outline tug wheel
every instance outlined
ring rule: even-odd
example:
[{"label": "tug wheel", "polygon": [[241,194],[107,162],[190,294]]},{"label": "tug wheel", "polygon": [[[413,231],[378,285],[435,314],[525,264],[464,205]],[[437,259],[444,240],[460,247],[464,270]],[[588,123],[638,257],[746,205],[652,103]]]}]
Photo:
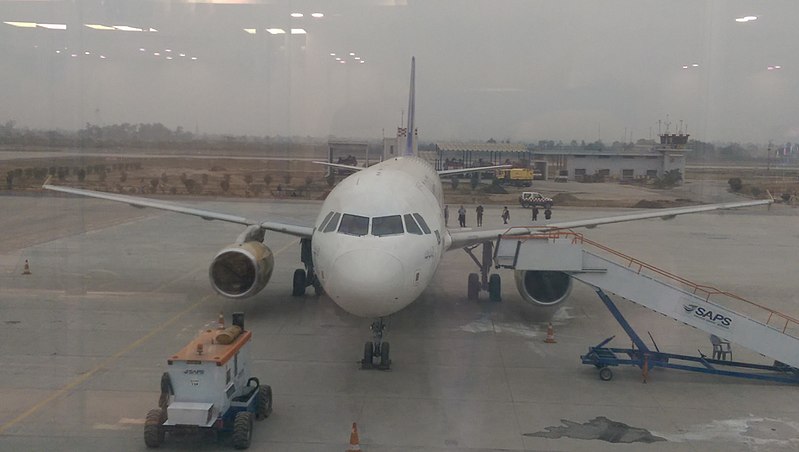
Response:
[{"label": "tug wheel", "polygon": [[267,418],[272,412],[272,405],[273,403],[271,386],[267,385],[259,386],[256,404],[257,404],[256,417],[257,420],[261,420]]},{"label": "tug wheel", "polygon": [[251,445],[253,421],[252,413],[245,411],[243,411],[236,414],[234,422],[233,434],[232,439],[234,448],[239,449],[247,449]]},{"label": "tug wheel", "polygon": [[609,381],[613,378],[613,374],[612,370],[608,367],[602,367],[599,371],[599,378],[603,381]]},{"label": "tug wheel", "polygon": [[164,420],[164,413],[162,409],[158,408],[159,409],[152,409],[147,413],[144,426],[144,437],[145,445],[149,448],[158,448],[165,439],[165,431],[162,426]]}]

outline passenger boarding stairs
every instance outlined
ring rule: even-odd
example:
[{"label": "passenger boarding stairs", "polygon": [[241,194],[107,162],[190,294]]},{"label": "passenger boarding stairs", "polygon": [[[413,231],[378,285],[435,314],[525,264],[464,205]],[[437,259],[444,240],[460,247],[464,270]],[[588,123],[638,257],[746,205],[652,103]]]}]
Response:
[{"label": "passenger boarding stairs", "polygon": [[512,236],[513,228],[506,235],[500,236],[496,245],[495,262],[496,266],[518,270],[561,271],[582,282],[615,294],[686,324],[728,340],[793,367],[799,369],[799,320],[724,291],[694,283],[589,240],[578,234],[567,230],[522,236]]}]

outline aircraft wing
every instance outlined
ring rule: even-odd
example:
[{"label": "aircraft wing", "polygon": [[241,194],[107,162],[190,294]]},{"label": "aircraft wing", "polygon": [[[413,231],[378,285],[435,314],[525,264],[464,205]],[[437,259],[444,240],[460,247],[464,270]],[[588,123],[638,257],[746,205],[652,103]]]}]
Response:
[{"label": "aircraft wing", "polygon": [[44,189],[65,193],[101,199],[128,204],[134,207],[143,208],[147,207],[190,215],[199,217],[206,220],[216,220],[248,226],[257,225],[264,229],[288,234],[305,238],[311,237],[313,231],[312,227],[265,221],[257,221],[238,216],[180,205],[169,202],[140,197],[58,186],[50,185],[48,177],[43,186]]},{"label": "aircraft wing", "polygon": [[494,240],[500,235],[529,235],[545,233],[558,229],[587,228],[593,228],[600,225],[656,218],[667,220],[680,215],[719,210],[726,210],[761,205],[767,205],[773,203],[773,199],[766,200],[746,201],[662,209],[656,209],[621,215],[555,223],[551,223],[541,227],[517,227],[505,229],[456,231],[448,231],[452,240],[448,249],[461,248],[489,240]]},{"label": "aircraft wing", "polygon": [[437,171],[439,176],[445,176],[455,174],[490,170],[499,169],[511,168],[513,165],[497,165],[493,166],[477,167],[468,168],[464,168],[448,170],[443,170]]}]

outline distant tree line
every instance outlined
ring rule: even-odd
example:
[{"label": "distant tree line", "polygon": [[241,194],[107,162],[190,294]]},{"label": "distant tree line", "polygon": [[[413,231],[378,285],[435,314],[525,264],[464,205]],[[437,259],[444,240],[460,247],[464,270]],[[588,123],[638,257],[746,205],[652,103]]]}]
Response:
[{"label": "distant tree line", "polygon": [[[272,151],[283,146],[287,152],[291,144],[299,141],[312,144],[322,153],[326,150],[326,139],[314,139],[310,137],[248,136],[194,134],[179,126],[173,130],[160,123],[152,123],[100,125],[87,123],[85,127],[77,131],[51,130],[40,130],[17,127],[15,120],[0,123],[0,145],[15,146],[35,146],[92,148],[108,148],[119,147],[188,150],[203,149],[207,150]],[[753,160],[767,158],[767,150],[751,143],[746,144],[732,143],[715,144],[690,139],[687,146],[692,151],[687,154],[688,161]],[[590,142],[574,140],[567,142],[559,140],[541,140],[526,144],[530,151],[570,149],[600,151],[629,151],[638,146],[656,146],[656,140],[640,139],[634,143],[614,141],[609,145],[600,140]],[[382,143],[369,143],[370,154],[377,155],[382,153]],[[419,143],[419,150],[435,150],[434,143]],[[497,140],[490,138],[487,143],[511,143],[510,139]]]},{"label": "distant tree line", "polygon": [[41,130],[18,127],[15,121],[0,122],[0,145],[15,146],[67,147],[93,149],[121,147],[190,150],[202,149],[207,150],[272,151],[283,146],[288,152],[292,143],[301,143],[326,149],[326,141],[305,137],[212,135],[208,134],[195,134],[178,127],[173,130],[160,123],[154,123],[99,125],[87,123],[85,127],[77,131],[53,130]]}]

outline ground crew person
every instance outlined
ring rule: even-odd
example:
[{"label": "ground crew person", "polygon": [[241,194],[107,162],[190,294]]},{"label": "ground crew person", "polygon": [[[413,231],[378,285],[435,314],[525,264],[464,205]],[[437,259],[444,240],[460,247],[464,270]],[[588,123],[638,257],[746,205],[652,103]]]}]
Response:
[{"label": "ground crew person", "polygon": [[532,220],[533,222],[537,221],[537,219],[539,211],[537,207],[538,206],[533,206],[532,211]]},{"label": "ground crew person", "polygon": [[466,227],[466,213],[465,208],[461,205],[458,211],[458,218],[460,226],[461,227]]},{"label": "ground crew person", "polygon": [[477,226],[480,227],[482,226],[483,213],[484,209],[482,205],[478,205],[476,209],[476,214]]},{"label": "ground crew person", "polygon": [[447,226],[449,216],[448,205],[445,205],[444,210],[444,214],[445,226]]},{"label": "ground crew person", "polygon": [[507,206],[505,206],[502,213],[501,217],[503,220],[504,224],[508,224],[508,222],[510,218],[510,214],[508,209]]}]

